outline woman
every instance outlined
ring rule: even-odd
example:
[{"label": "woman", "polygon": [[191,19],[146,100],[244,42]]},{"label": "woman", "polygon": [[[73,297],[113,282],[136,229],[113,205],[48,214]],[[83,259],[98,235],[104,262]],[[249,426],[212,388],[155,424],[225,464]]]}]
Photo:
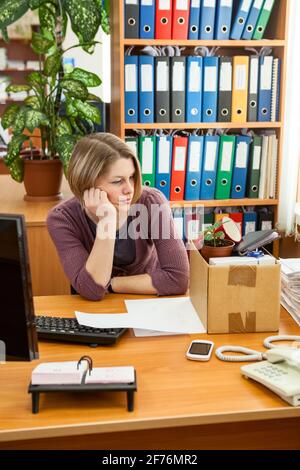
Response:
[{"label": "woman", "polygon": [[47,220],[48,230],[56,246],[64,270],[72,285],[79,294],[90,300],[101,300],[107,291],[121,293],[169,295],[184,294],[188,288],[189,272],[188,259],[184,245],[175,232],[174,225],[168,201],[159,190],[141,186],[141,176],[139,162],[129,147],[117,137],[108,133],[99,133],[85,136],[76,144],[69,163],[68,176],[69,185],[75,197],[60,204],[52,209]]}]

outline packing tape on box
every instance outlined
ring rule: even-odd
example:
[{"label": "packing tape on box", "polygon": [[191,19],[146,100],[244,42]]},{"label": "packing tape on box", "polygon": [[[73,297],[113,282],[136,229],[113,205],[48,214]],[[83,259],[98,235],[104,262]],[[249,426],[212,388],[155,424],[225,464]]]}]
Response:
[{"label": "packing tape on box", "polygon": [[233,313],[229,313],[228,316],[228,329],[229,333],[248,333],[255,332],[256,330],[256,312],[246,312],[245,324],[243,320],[242,316],[240,312],[235,312]]},{"label": "packing tape on box", "polygon": [[247,266],[230,266],[229,268],[228,281],[228,285],[233,286],[237,286],[256,287],[256,283],[257,267],[252,265]]}]

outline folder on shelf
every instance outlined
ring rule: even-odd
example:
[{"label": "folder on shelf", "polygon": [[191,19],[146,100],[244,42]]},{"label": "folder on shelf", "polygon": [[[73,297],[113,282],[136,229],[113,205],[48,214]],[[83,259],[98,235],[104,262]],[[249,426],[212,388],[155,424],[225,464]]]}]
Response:
[{"label": "folder on shelf", "polygon": [[210,40],[214,39],[214,30],[216,10],[216,0],[202,0],[200,24],[199,39],[204,40]]},{"label": "folder on shelf", "polygon": [[128,136],[126,136],[125,139],[126,144],[128,145],[136,157],[138,158],[138,137]]},{"label": "folder on shelf", "polygon": [[142,184],[146,186],[155,187],[155,179],[156,157],[156,136],[139,136],[139,153],[141,168],[142,180]]},{"label": "folder on shelf", "polygon": [[229,217],[229,213],[227,212],[223,212],[223,209],[216,208],[215,210],[214,217],[214,223],[221,221],[222,221],[223,217]]},{"label": "folder on shelf", "polygon": [[214,215],[213,209],[209,208],[204,208],[204,221],[202,225],[202,230],[203,232],[210,226],[214,224],[214,219],[215,213]]},{"label": "folder on shelf", "polygon": [[125,23],[124,27],[125,33],[125,38],[139,38],[139,0],[125,0],[124,10],[124,17]]},{"label": "folder on shelf", "polygon": [[247,113],[248,91],[248,84],[249,62],[249,56],[234,56],[233,61],[233,78],[232,101],[232,122],[247,122]]},{"label": "folder on shelf", "polygon": [[262,136],[254,136],[250,151],[250,159],[248,172],[247,189],[247,196],[250,198],[258,198],[259,191],[260,169],[261,162],[262,140]]},{"label": "folder on shelf", "polygon": [[273,212],[270,208],[266,207],[260,207],[257,212],[257,225],[258,225],[257,229],[260,230],[271,230],[273,229],[274,221],[274,214]]},{"label": "folder on shelf", "polygon": [[140,39],[154,39],[155,31],[155,0],[140,0]]},{"label": "folder on shelf", "polygon": [[144,123],[154,123],[154,57],[150,56],[144,56],[140,55],[139,58],[139,122]]},{"label": "folder on shelf", "polygon": [[219,153],[218,164],[216,186],[215,199],[229,199],[230,197],[233,164],[235,147],[235,135],[224,135],[226,134],[220,136]]},{"label": "folder on shelf", "polygon": [[248,99],[248,103],[247,116],[248,122],[257,122],[258,100],[258,95],[259,73],[259,55],[251,56],[250,55],[249,72],[249,80]]},{"label": "folder on shelf", "polygon": [[202,165],[203,152],[204,142],[204,136],[190,135],[188,142],[188,157],[186,174],[185,189],[185,200],[198,200],[200,196],[201,177]]},{"label": "folder on shelf", "polygon": [[271,122],[274,122],[279,120],[280,97],[280,89],[281,67],[281,60],[278,58],[274,58],[273,62],[272,77],[272,81],[271,104]]},{"label": "folder on shelf", "polygon": [[264,35],[267,25],[269,21],[272,10],[275,3],[275,0],[265,0],[265,2],[259,16],[255,29],[253,36],[253,39],[258,40],[262,39]]},{"label": "folder on shelf", "polygon": [[175,229],[177,233],[179,239],[180,239],[184,240],[184,210],[182,207],[172,208],[172,214],[174,222]]},{"label": "folder on shelf", "polygon": [[165,196],[169,201],[170,197],[171,168],[172,162],[172,135],[165,136],[161,135],[156,138],[157,143],[156,148],[156,188],[160,190]]},{"label": "folder on shelf", "polygon": [[243,212],[243,236],[251,232],[255,232],[257,228],[257,214],[255,211],[251,210],[248,210]]},{"label": "folder on shelf", "polygon": [[184,199],[184,190],[186,170],[187,153],[188,141],[188,137],[176,136],[176,134],[173,138],[172,161],[171,185],[170,196],[170,201],[179,201]]},{"label": "folder on shelf", "polygon": [[261,11],[265,0],[254,0],[253,4],[252,5],[246,22],[242,36],[242,39],[247,40],[251,40],[254,34],[254,31]]},{"label": "folder on shelf", "polygon": [[216,174],[218,161],[219,141],[219,136],[206,135],[204,141],[204,148],[202,169],[201,182],[200,195],[200,199],[205,200],[214,199],[216,182]]},{"label": "folder on shelf", "polygon": [[228,216],[234,221],[238,228],[242,238],[243,228],[243,212],[241,211],[237,211],[235,207],[234,211],[235,210],[234,212],[229,211]]},{"label": "folder on shelf", "polygon": [[172,35],[172,0],[156,0],[155,21],[155,39],[171,39]]},{"label": "folder on shelf", "polygon": [[186,40],[188,37],[189,22],[190,6],[190,0],[173,0],[172,28],[172,39]]},{"label": "folder on shelf", "polygon": [[186,74],[186,60],[185,56],[175,56],[170,58],[171,76],[171,122],[176,122],[178,123],[185,122],[185,96]]},{"label": "folder on shelf", "polygon": [[201,0],[191,0],[190,10],[189,27],[188,35],[188,39],[193,40],[198,40],[199,38],[199,28],[200,20],[201,4]]},{"label": "folder on shelf", "polygon": [[219,62],[220,73],[219,76],[219,89],[218,112],[218,122],[231,122],[232,106],[232,57],[220,57]]},{"label": "folder on shelf", "polygon": [[241,199],[245,197],[246,193],[247,172],[248,166],[249,156],[251,141],[252,140],[250,136],[238,135],[236,138],[236,144],[235,157],[233,169],[232,183],[231,194],[231,198],[236,199]]},{"label": "folder on shelf", "polygon": [[273,60],[273,56],[260,56],[260,74],[259,87],[258,110],[258,121],[265,122],[269,122],[271,119],[271,111],[272,89],[272,78]]},{"label": "folder on shelf", "polygon": [[272,134],[269,138],[270,145],[271,149],[270,148],[271,158],[270,168],[269,181],[269,193],[268,197],[272,199],[276,198],[276,192],[277,172],[277,168],[278,146],[278,140],[275,134]]},{"label": "folder on shelf", "polygon": [[138,123],[138,56],[124,55],[125,75],[125,84],[124,88],[125,92],[125,123]]},{"label": "folder on shelf", "polygon": [[170,57],[161,56],[159,57],[155,57],[155,117],[155,121],[159,123],[170,123],[170,97],[169,86],[170,78],[169,80],[170,72]]},{"label": "folder on shelf", "polygon": [[242,36],[247,19],[252,5],[252,0],[240,0],[240,1],[235,14],[230,36],[231,39],[236,40],[240,40]]},{"label": "folder on shelf", "polygon": [[202,119],[203,122],[216,122],[217,120],[218,89],[218,78],[219,58],[214,56],[206,56],[203,60],[203,69],[204,71],[203,78]]},{"label": "folder on shelf", "polygon": [[218,3],[216,15],[216,25],[215,27],[216,31],[215,38],[218,40],[228,40],[230,35],[231,21],[232,18],[233,0],[219,0]]},{"label": "folder on shelf", "polygon": [[268,189],[268,160],[269,140],[269,135],[262,135],[262,143],[261,162],[259,186],[259,191],[258,195],[259,199],[265,199],[269,198]]},{"label": "folder on shelf", "polygon": [[186,122],[201,122],[202,116],[202,84],[203,62],[203,58],[199,56],[188,56],[186,60],[187,75],[186,88]]}]

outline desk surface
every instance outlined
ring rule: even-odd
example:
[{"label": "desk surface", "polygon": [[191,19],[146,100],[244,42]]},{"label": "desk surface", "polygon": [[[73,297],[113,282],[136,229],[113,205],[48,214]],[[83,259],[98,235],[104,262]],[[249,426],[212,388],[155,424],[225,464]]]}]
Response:
[{"label": "desk surface", "polygon": [[[223,363],[213,355],[209,363],[202,363],[190,361],[185,358],[185,353],[192,338],[203,337],[214,341],[216,347],[227,344],[248,346],[253,349],[263,350],[262,341],[269,333],[234,335],[188,335],[141,338],[135,338],[129,330],[116,346],[108,347],[100,347],[93,349],[83,345],[41,342],[39,346],[40,360],[29,363],[20,362],[1,364],[0,385],[0,441],[13,441],[40,438],[139,430],[220,423],[235,423],[243,421],[251,421],[300,417],[300,407],[296,408],[291,407],[270,391],[256,383],[244,379],[240,373],[241,363]],[[132,365],[136,368],[138,390],[135,397],[135,412],[129,413],[126,409],[126,397],[124,393],[90,394],[85,395],[67,394],[42,394],[40,398],[40,413],[36,415],[31,414],[31,397],[27,392],[31,371],[39,362],[76,360],[84,354],[89,354],[93,358],[95,366],[111,366]],[[88,302],[76,296],[35,297],[35,306],[37,314],[62,315],[73,316],[74,309],[89,312],[125,312],[124,295],[109,294],[102,302]],[[280,334],[299,334],[299,329],[290,316],[282,309]],[[140,296],[125,295],[131,300]]]},{"label": "desk surface", "polygon": [[[28,202],[23,199],[25,192],[24,185],[16,182],[8,175],[0,175],[0,212],[10,214],[24,214],[27,226],[40,226],[45,225],[46,218],[48,213],[51,208],[59,203],[59,201],[39,202]],[[70,198],[72,194],[65,178],[63,178],[62,188],[63,200]]]}]

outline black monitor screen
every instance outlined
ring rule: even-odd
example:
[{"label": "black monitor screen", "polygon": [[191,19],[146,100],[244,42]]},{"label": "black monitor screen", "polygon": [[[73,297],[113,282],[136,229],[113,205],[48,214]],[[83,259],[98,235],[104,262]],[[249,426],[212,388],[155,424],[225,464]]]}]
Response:
[{"label": "black monitor screen", "polygon": [[37,348],[37,337],[34,322],[34,314],[28,254],[25,227],[24,218],[20,215],[0,215],[0,316],[0,340],[4,343],[6,355],[6,360],[31,360],[38,357]]}]

